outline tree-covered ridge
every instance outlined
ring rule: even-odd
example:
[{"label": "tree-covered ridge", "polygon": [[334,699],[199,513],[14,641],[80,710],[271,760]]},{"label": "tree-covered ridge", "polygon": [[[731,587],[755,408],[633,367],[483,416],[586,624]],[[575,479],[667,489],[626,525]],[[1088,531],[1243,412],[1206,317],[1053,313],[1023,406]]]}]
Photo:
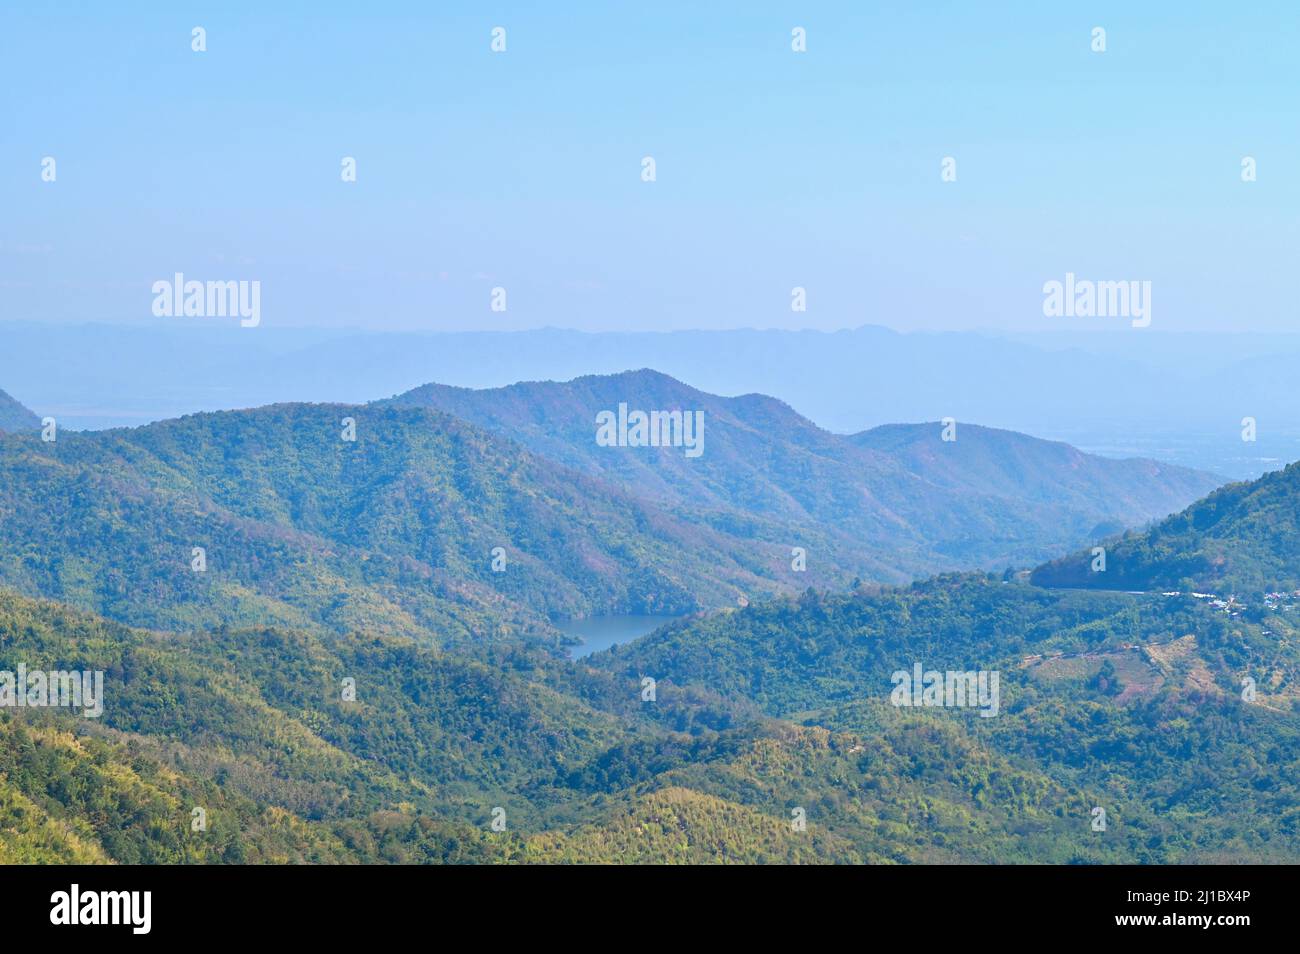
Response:
[{"label": "tree-covered ridge", "polygon": [[934,485],[961,492],[1012,498],[1033,511],[1051,507],[1079,525],[1094,519],[1093,536],[1099,527],[1121,529],[1164,517],[1183,501],[1192,501],[1220,486],[1222,481],[1213,475],[1144,458],[1111,459],[1085,453],[1065,443],[1040,439],[1016,432],[958,422],[954,440],[944,445],[942,422],[918,424],[888,424],[851,436],[853,444],[887,453]]},{"label": "tree-covered ridge", "polygon": [[[104,713],[97,721],[59,709],[0,709],[0,860],[11,862],[469,862],[618,860],[627,854],[609,841],[629,832],[629,809],[650,824],[673,811],[697,829],[692,853],[684,855],[666,828],[662,846],[641,854],[643,859],[707,861],[716,846],[736,861],[815,860],[814,846],[781,838],[785,828],[757,812],[688,793],[623,800],[621,785],[609,804],[587,769],[634,737],[670,749],[690,743],[614,699],[636,699],[637,685],[616,686],[600,672],[537,671],[555,663],[505,648],[487,663],[456,659],[402,640],[321,637],[273,630],[197,632],[181,636],[135,630],[58,604],[0,593],[0,669],[102,669],[105,673]],[[607,714],[542,683],[574,680],[576,693],[612,703]],[[498,806],[508,814],[510,831],[494,832],[488,824]],[[355,679],[356,701],[342,698],[341,679]],[[207,812],[204,832],[190,828],[195,807]]]},{"label": "tree-covered ridge", "polygon": [[[417,633],[445,645],[476,645],[501,636],[556,640],[548,618],[607,612],[684,612],[782,588],[780,571],[788,571],[787,549],[680,519],[434,411],[280,404],[251,411],[202,414],[130,430],[62,435],[53,443],[11,434],[0,443],[0,581],[30,594],[60,599],[131,623],[167,628],[221,625],[320,626],[339,633],[359,628],[395,635]],[[342,440],[344,417],[356,420],[356,441]],[[193,547],[205,549],[206,570],[193,571]]]},{"label": "tree-covered ridge", "polygon": [[[269,625],[410,634],[447,646],[477,646],[502,638],[556,643],[553,618],[616,612],[689,612],[810,586],[846,584],[853,578],[898,578],[937,565],[955,565],[1005,556],[1001,536],[1038,539],[1024,528],[1005,529],[1028,512],[1023,503],[987,494],[994,482],[954,488],[811,425],[782,404],[760,396],[721,400],[648,372],[614,379],[581,379],[583,394],[567,394],[568,405],[613,397],[627,377],[646,399],[675,407],[688,399],[710,401],[714,457],[690,459],[596,447],[586,415],[566,432],[566,418],[526,386],[495,396],[493,426],[524,413],[572,451],[558,464],[440,411],[406,406],[277,405],[252,410],[195,415],[138,428],[86,434],[63,432],[51,443],[26,434],[0,438],[0,584],[82,606],[130,623],[166,628]],[[1077,498],[1115,496],[1076,488],[1033,519],[1057,533]],[[982,556],[953,549],[957,538],[992,545]],[[799,570],[791,561],[796,545],[807,555]],[[656,481],[673,491],[657,501]],[[979,441],[983,429],[971,428],[966,442]],[[501,427],[525,440],[533,431]],[[755,468],[775,475],[759,481]]]},{"label": "tree-covered ridge", "polygon": [[1276,590],[1295,591],[1300,585],[1300,462],[1252,481],[1228,485],[1143,532],[1133,532],[1105,541],[1105,571],[1095,570],[1092,550],[1067,556],[1036,568],[1030,579],[1039,586],[1134,590],[1195,590],[1221,594],[1259,594]]},{"label": "tree-covered ridge", "polygon": [[[841,597],[810,593],[796,601],[774,601],[657,633],[593,659],[614,673],[650,673],[664,686],[695,684],[759,704],[773,717],[853,734],[860,749],[859,762],[807,796],[835,794],[835,834],[848,837],[862,808],[839,803],[842,793],[887,747],[914,746],[929,732],[945,733],[971,750],[900,759],[886,775],[920,781],[916,797],[935,808],[896,829],[913,850],[889,852],[875,829],[873,850],[899,860],[938,859],[945,831],[939,820],[989,808],[987,838],[959,845],[983,860],[1089,861],[1296,860],[1300,850],[1300,639],[1283,611],[1267,612],[1257,621],[1231,615],[1195,598],[1056,592],[971,575],[932,581],[905,589]],[[891,673],[918,662],[937,670],[999,670],[1002,706],[996,718],[981,718],[974,709],[905,709],[890,705]],[[1089,814],[1101,806],[1111,819],[1110,838],[1089,840]],[[755,771],[739,771],[731,788],[703,790],[755,792]],[[707,760],[694,759],[676,774],[717,775]],[[909,803],[900,793],[875,814]],[[1250,702],[1242,697],[1246,677],[1256,685]],[[939,808],[943,791],[960,810]],[[1025,778],[1007,790],[1004,782],[1018,771]],[[782,773],[792,778],[818,775],[806,769]]]},{"label": "tree-covered ridge", "polygon": [[1080,653],[1130,643],[1161,643],[1193,631],[1200,634],[1203,646],[1216,648],[1230,644],[1230,617],[1203,611],[1193,600],[1137,599],[1126,594],[1054,592],[979,575],[944,576],[905,587],[842,596],[808,591],[798,598],[772,600],[698,620],[674,624],[636,642],[595,656],[592,661],[616,673],[644,672],[677,684],[699,684],[755,703],[777,717],[873,695],[889,695],[891,674],[921,660],[929,670],[991,670],[1015,666],[1031,655],[1053,652]]},{"label": "tree-covered ridge", "polygon": [[[943,440],[943,424],[898,425],[844,437],[822,429],[779,400],[755,393],[731,398],[705,393],[659,372],[646,369],[611,375],[589,375],[565,382],[527,382],[481,391],[429,383],[381,404],[434,407],[519,442],[540,455],[667,504],[715,513],[718,519],[754,524],[757,532],[774,520],[795,531],[784,538],[810,551],[810,565],[838,565],[845,585],[854,577],[896,583],[943,570],[1002,567],[1036,562],[1092,539],[1096,534],[1161,518],[1219,485],[1215,476],[1145,460],[1111,461],[1053,442],[958,422],[954,441]],[[677,447],[609,448],[593,441],[596,415],[623,403],[630,409],[699,410],[705,423],[705,453],[690,459]]]}]

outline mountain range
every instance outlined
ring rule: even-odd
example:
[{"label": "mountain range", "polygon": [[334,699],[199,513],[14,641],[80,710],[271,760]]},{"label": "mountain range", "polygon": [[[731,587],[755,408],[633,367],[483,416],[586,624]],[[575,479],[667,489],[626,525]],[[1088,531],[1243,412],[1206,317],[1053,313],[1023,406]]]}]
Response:
[{"label": "mountain range", "polygon": [[[673,507],[778,520],[797,531],[790,541],[797,545],[813,529],[833,541],[833,561],[865,579],[895,580],[948,569],[1021,565],[1045,559],[1077,543],[1165,516],[1222,483],[1215,476],[1148,460],[1110,460],[1082,453],[1066,445],[959,422],[946,441],[942,422],[882,427],[848,436],[826,432],[779,400],[755,394],[726,398],[704,393],[656,371],[644,370],[613,375],[580,377],[569,382],[529,382],[498,389],[475,390],[430,384],[379,403],[383,406],[432,407],[518,442],[542,456]],[[596,416],[619,406],[701,411],[706,425],[706,451],[696,459],[669,448],[608,448],[595,441]]]},{"label": "mountain range", "polygon": [[[1163,516],[1218,483],[1212,476],[1149,462],[1108,461],[1028,438],[1019,439],[1014,464],[994,474],[986,463],[1012,436],[969,426],[955,444],[940,441],[938,425],[914,428],[910,451],[873,449],[871,433],[848,439],[823,431],[780,402],[759,395],[729,399],[708,395],[652,371],[487,392],[465,392],[430,386],[391,401],[365,406],[295,404],[194,415],[132,429],[62,433],[52,442],[17,433],[0,444],[0,581],[30,595],[58,599],[129,623],[158,627],[268,624],[420,634],[432,645],[475,645],[501,636],[557,643],[554,619],[614,613],[688,613],[811,586],[846,586],[855,579],[898,583],[939,570],[1022,565],[1087,542],[1104,532]],[[706,451],[696,459],[675,448],[602,448],[593,440],[595,413],[622,400],[650,407],[699,409],[704,412]],[[932,453],[971,459],[970,480],[919,450],[929,444]],[[806,569],[794,569],[794,548],[805,550]]]},{"label": "mountain range", "polygon": [[[1154,463],[1091,458],[1070,447],[956,422],[956,441],[943,441],[941,423],[876,428],[850,437],[819,430],[778,400],[714,397],[653,372],[464,393],[434,386],[372,405],[287,405],[202,414],[121,431],[0,436],[0,667],[104,673],[103,717],[54,708],[0,708],[0,862],[685,862],[1169,863],[1300,859],[1300,601],[1273,590],[1300,575],[1300,541],[1285,518],[1300,504],[1295,467],[1252,483],[1228,485],[1149,527],[1114,535],[1109,522],[1216,481]],[[619,403],[705,412],[705,453],[686,459],[681,448],[603,447],[594,441],[595,414]],[[979,571],[972,550],[944,554],[962,532],[937,527],[1011,522],[994,546],[1035,552],[1072,533],[1108,547],[1107,587],[1077,587],[1079,557]],[[971,561],[961,570],[890,585],[888,577],[815,575],[820,550],[810,546],[807,576],[790,576],[790,540],[821,535],[826,550],[885,559],[889,532],[912,544],[918,567]],[[570,661],[550,621],[568,614],[655,611],[686,614],[642,639]],[[1000,698],[990,707],[900,707],[895,682],[914,668],[999,675]],[[1207,593],[1128,585],[1203,570]]]},{"label": "mountain range", "polygon": [[[499,634],[555,640],[549,619],[604,613],[684,613],[779,589],[773,574],[780,548],[677,517],[434,410],[279,404],[258,410],[203,414],[129,430],[63,434],[54,442],[13,434],[0,444],[0,580],[22,592],[59,599],[127,622],[170,629],[194,625],[276,624],[411,634],[441,644],[484,642]],[[355,421],[355,440],[345,440],[346,419]]]},{"label": "mountain range", "polygon": [[14,432],[38,429],[41,423],[39,418],[32,412],[4,391],[0,389],[0,431]]}]

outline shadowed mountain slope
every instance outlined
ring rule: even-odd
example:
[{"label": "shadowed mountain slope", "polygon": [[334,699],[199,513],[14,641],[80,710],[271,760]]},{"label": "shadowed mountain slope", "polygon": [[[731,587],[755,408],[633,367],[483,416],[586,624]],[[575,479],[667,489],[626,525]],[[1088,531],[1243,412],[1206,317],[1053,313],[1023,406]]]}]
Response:
[{"label": "shadowed mountain slope", "polygon": [[[1112,460],[1085,454],[1063,444],[970,425],[958,425],[958,441],[942,441],[940,424],[889,426],[851,436],[835,435],[818,427],[782,402],[759,394],[728,398],[704,393],[660,373],[644,370],[615,375],[581,377],[568,382],[530,382],[484,391],[429,384],[380,404],[434,407],[519,442],[541,455],[675,508],[744,514],[835,539],[834,561],[850,560],[853,576],[896,581],[940,570],[1032,563],[1106,533],[1162,517],[1220,484],[1215,476],[1145,460]],[[682,447],[610,447],[596,442],[598,413],[619,411],[620,404],[631,410],[701,411],[704,423],[703,453],[691,458]],[[893,574],[871,573],[872,564],[892,566]],[[811,565],[821,556],[808,547]]]}]

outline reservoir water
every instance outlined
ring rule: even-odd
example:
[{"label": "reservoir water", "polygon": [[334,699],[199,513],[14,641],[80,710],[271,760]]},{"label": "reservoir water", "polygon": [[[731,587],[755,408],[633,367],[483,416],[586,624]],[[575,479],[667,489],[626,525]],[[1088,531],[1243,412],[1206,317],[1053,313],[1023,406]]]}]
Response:
[{"label": "reservoir water", "polygon": [[615,645],[627,642],[653,631],[660,626],[677,618],[669,615],[638,615],[632,614],[595,617],[557,622],[556,627],[566,634],[584,640],[581,644],[570,647],[569,651],[571,658],[580,658]]}]

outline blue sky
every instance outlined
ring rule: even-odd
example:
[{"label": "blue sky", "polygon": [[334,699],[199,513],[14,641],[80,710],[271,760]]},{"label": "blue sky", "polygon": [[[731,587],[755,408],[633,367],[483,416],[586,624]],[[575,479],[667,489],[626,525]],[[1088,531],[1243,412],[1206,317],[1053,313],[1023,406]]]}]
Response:
[{"label": "blue sky", "polygon": [[[599,330],[742,327],[1087,330],[1087,320],[1043,317],[1041,284],[1070,270],[1085,278],[1152,281],[1152,330],[1292,330],[1298,325],[1293,282],[1300,245],[1300,10],[1292,3],[1039,3],[575,3],[559,14],[535,3],[5,4],[0,50],[0,318],[157,323],[150,311],[152,282],[182,271],[188,278],[261,281],[263,325],[449,330],[557,326]],[[357,158],[358,182],[340,182],[341,157]],[[790,288],[807,288],[808,312],[790,311]],[[1240,182],[1241,158],[1257,158],[1258,182]],[[491,287],[507,288],[508,311],[489,310]],[[507,29],[507,52],[490,52],[492,27]],[[957,182],[940,181],[942,157],[957,158]],[[809,51],[791,52],[790,30],[805,27]],[[191,27],[206,28],[208,52],[191,51]],[[57,159],[57,182],[40,181],[42,157]],[[1089,50],[1094,26],[1107,29],[1107,52]],[[641,182],[640,161],[653,155],[659,179]]]}]

